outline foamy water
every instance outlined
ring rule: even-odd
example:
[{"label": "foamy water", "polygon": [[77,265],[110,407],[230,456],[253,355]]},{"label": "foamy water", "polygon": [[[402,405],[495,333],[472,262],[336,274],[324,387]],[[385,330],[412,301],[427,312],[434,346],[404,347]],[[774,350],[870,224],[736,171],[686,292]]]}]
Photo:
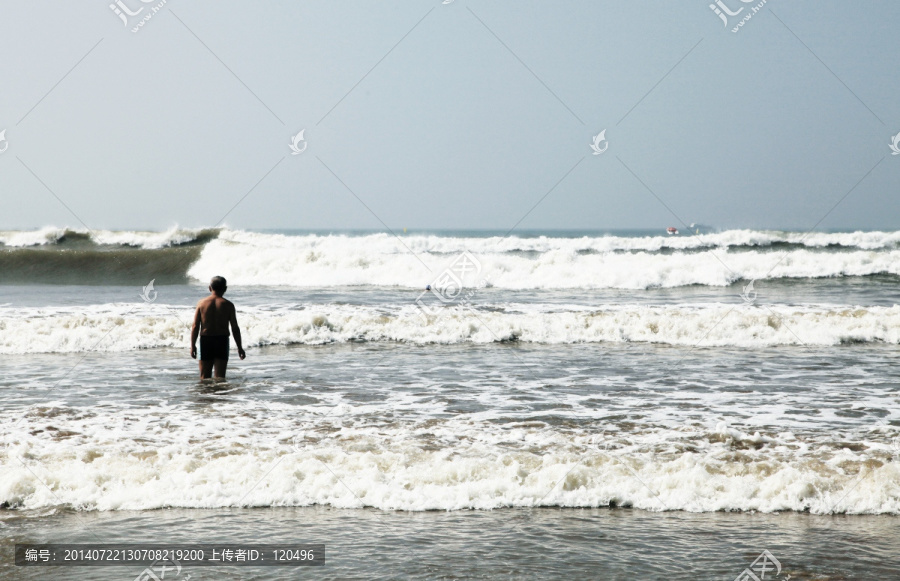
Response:
[{"label": "foamy water", "polygon": [[[777,235],[744,231],[689,237],[654,237],[636,238],[608,237],[563,239],[539,238],[443,238],[435,236],[406,236],[399,238],[384,234],[359,237],[337,236],[286,236],[227,231],[208,244],[188,274],[197,280],[206,280],[217,273],[227,272],[235,284],[316,287],[363,285],[421,288],[451,264],[456,254],[467,251],[478,260],[480,267],[477,277],[500,289],[597,289],[606,288],[639,289],[694,285],[725,286],[739,280],[900,274],[900,250],[895,250],[899,233],[865,233],[807,236],[799,234]],[[799,246],[780,252],[748,249],[777,243]],[[821,251],[832,245],[855,249],[845,252]],[[677,253],[659,253],[670,248],[682,251]]]},{"label": "foamy water", "polygon": [[[826,346],[850,343],[900,343],[900,307],[813,306],[790,307],[736,303],[689,306],[638,306],[561,308],[556,305],[512,304],[446,308],[427,313],[417,308],[411,296],[410,303],[378,307],[304,304],[279,308],[244,307],[239,314],[245,342],[249,346],[308,344],[357,341],[429,344],[483,343],[514,341],[543,344],[590,343],[651,343],[668,345],[761,347],[781,345],[813,345]],[[0,307],[0,354],[104,352],[180,346],[187,343],[193,310],[159,305],[125,304],[68,308],[42,309]]]},{"label": "foamy water", "polygon": [[629,289],[674,288],[696,285],[720,287],[739,281],[900,275],[900,232],[806,233],[741,230],[682,236],[627,236],[601,235],[563,237],[533,236],[529,237],[477,235],[371,234],[366,235],[276,234],[229,230],[171,228],[164,232],[92,232],[50,227],[38,231],[0,232],[0,282],[88,282],[101,285],[147,277],[172,282],[203,281],[220,274],[239,285],[330,288],[352,286],[421,288],[435,280],[461,252],[468,252],[477,263],[476,282],[503,289]]},{"label": "foamy water", "polygon": [[[771,370],[766,380],[755,379],[753,357],[719,350],[704,354],[656,354],[652,351],[540,348],[511,354],[506,346],[464,351],[401,353],[371,347],[361,352],[346,347],[334,352],[254,350],[245,364],[235,363],[235,383],[220,392],[184,385],[172,367],[183,353],[167,350],[82,363],[86,368],[51,387],[26,366],[10,371],[25,391],[4,404],[4,470],[0,479],[0,497],[19,508],[38,509],[65,504],[93,510],[148,509],[164,507],[297,506],[315,505],[413,510],[550,506],[632,506],[656,511],[681,510],[696,512],[727,510],[899,513],[900,503],[897,487],[900,431],[890,424],[892,400],[881,386],[897,380],[877,350],[843,369],[827,364],[835,355],[765,353]],[[126,365],[132,360],[144,371],[135,377],[103,387],[112,378],[103,367]],[[711,357],[734,370],[725,381]],[[791,370],[801,357],[807,372]],[[53,483],[52,490],[41,485],[34,476]]]},{"label": "foamy water", "polygon": [[[324,506],[422,511],[550,506],[582,507],[629,506],[655,511],[807,511],[812,513],[897,514],[900,510],[900,416],[896,396],[900,312],[898,232],[812,234],[739,230],[690,236],[612,235],[559,236],[282,234],[171,228],[165,232],[94,232],[49,227],[41,231],[0,233],[4,281],[0,286],[0,436],[0,501],[16,509],[144,510],[163,507]],[[205,294],[205,281],[214,274],[227,276],[249,358],[230,361],[230,383],[219,391],[196,383],[196,363],[186,354],[194,303]],[[475,262],[465,281],[465,303],[424,291],[465,251]]]},{"label": "foamy water", "polygon": [[220,240],[260,247],[307,247],[311,245],[335,242],[339,245],[376,246],[395,253],[406,247],[413,251],[447,252],[528,251],[544,252],[555,249],[582,251],[587,250],[599,251],[632,250],[655,251],[666,249],[692,249],[714,247],[764,247],[782,245],[796,245],[814,248],[839,247],[873,250],[897,248],[900,244],[900,231],[863,231],[834,233],[812,232],[795,232],[740,229],[698,234],[687,233],[675,236],[659,234],[629,235],[625,236],[612,234],[575,236],[542,235],[523,237],[519,235],[489,235],[403,234],[399,236],[383,233],[365,235],[277,234],[225,229],[217,230],[174,226],[164,231],[112,231],[50,226],[28,231],[0,231],[0,244],[14,247],[58,244],[65,236],[82,236],[98,244],[121,244],[149,249],[182,244],[207,237],[216,231]]}]

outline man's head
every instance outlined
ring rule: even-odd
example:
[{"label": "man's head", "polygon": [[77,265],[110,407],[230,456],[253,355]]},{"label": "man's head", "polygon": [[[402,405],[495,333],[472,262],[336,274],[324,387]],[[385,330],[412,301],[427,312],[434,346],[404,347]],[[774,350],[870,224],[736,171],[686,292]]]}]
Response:
[{"label": "man's head", "polygon": [[219,296],[224,294],[227,288],[226,279],[220,276],[216,276],[211,279],[209,290]]}]

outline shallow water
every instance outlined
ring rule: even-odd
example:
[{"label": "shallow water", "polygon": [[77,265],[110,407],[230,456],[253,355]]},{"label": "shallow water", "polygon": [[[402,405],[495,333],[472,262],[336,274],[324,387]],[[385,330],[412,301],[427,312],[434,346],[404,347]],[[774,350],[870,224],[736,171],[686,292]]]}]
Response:
[{"label": "shallow water", "polygon": [[143,570],[139,567],[14,568],[10,563],[12,542],[123,542],[208,543],[247,542],[252,539],[289,543],[316,542],[326,544],[325,567],[283,569],[272,567],[186,567],[176,579],[303,579],[596,579],[619,580],[644,579],[734,579],[766,549],[781,565],[780,575],[767,574],[765,579],[834,581],[849,579],[894,579],[900,556],[900,520],[885,516],[821,516],[798,513],[781,514],[653,512],[624,509],[508,509],[489,511],[393,512],[294,507],[284,508],[137,511],[76,513],[65,511],[42,516],[0,513],[1,580],[13,579],[132,580]]},{"label": "shallow water", "polygon": [[[686,238],[639,235],[532,237],[421,235],[403,238],[431,272],[394,238],[382,235],[324,237],[237,232],[97,233],[48,232],[0,234],[15,284],[0,284],[0,528],[5,552],[11,542],[289,540],[326,543],[328,564],[317,570],[195,569],[193,578],[467,578],[734,579],[765,549],[783,565],[780,579],[889,579],[898,560],[900,499],[900,299],[898,233],[797,234],[738,231]],[[207,290],[199,280],[210,273],[228,274],[249,357],[242,362],[232,355],[226,384],[200,383],[187,346],[193,305]],[[431,292],[424,311],[415,306],[425,284],[463,249],[478,255],[488,284],[446,306]],[[140,570],[58,569],[60,579],[134,579]],[[78,284],[36,284],[27,277],[34,253],[47,273]],[[84,277],[70,254],[103,253],[105,262]],[[5,560],[0,578],[47,578],[40,569],[13,569]]]},{"label": "shallow water", "polygon": [[[200,384],[186,350],[160,349],[120,353],[25,355],[0,362],[3,438],[8,466],[0,480],[4,500],[17,507],[34,509],[66,504],[100,510],[321,504],[414,510],[548,506],[594,507],[615,504],[654,510],[809,510],[815,513],[898,513],[898,441],[898,354],[888,346],[798,347],[758,350],[641,345],[548,345],[508,344],[428,346],[351,343],[253,349],[245,362],[234,360],[226,385]],[[56,483],[52,493],[36,481],[33,472]]]}]

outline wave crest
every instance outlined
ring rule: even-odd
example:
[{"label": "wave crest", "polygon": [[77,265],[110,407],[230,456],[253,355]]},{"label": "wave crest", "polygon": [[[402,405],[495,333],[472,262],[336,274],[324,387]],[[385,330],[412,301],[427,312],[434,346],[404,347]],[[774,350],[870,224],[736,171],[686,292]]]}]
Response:
[{"label": "wave crest", "polygon": [[[596,310],[543,312],[519,310],[514,306],[485,308],[473,315],[463,308],[445,308],[440,315],[426,320],[416,307],[365,307],[333,305],[274,311],[256,308],[240,309],[239,315],[246,347],[362,341],[384,341],[428,344],[487,343],[517,341],[542,344],[639,342],[693,347],[736,346],[756,348],[783,345],[837,345],[847,343],[900,343],[900,307],[760,307],[725,305],[701,307],[621,307]],[[133,307],[94,307],[88,312],[63,309],[37,317],[30,309],[3,309],[0,314],[0,353],[58,353],[180,347],[187,345],[192,311],[187,309],[172,310],[161,305],[132,312]]]},{"label": "wave crest", "polygon": [[32,231],[0,231],[0,245],[12,248],[20,248],[40,246],[63,246],[77,244],[83,244],[103,246],[120,246],[147,249],[158,249],[189,244],[203,244],[217,237],[220,229],[185,229],[175,226],[163,232],[143,231],[116,231],[98,230],[90,231],[86,229],[60,228],[50,226]]},{"label": "wave crest", "polygon": [[[323,418],[294,408],[281,413],[285,426],[274,432],[246,425],[246,417],[272,416],[270,407],[249,413],[245,403],[232,409],[220,403],[215,414],[188,414],[165,406],[145,412],[140,421],[117,421],[111,432],[108,416],[93,417],[88,409],[70,426],[62,417],[54,418],[54,436],[45,437],[25,424],[5,448],[9,467],[0,483],[0,499],[17,508],[36,509],[65,505],[91,510],[144,510],[168,507],[211,508],[215,507],[328,505],[344,508],[374,507],[384,510],[449,510],[544,506],[567,507],[629,506],[656,511],[808,511],[814,513],[899,514],[900,504],[895,485],[900,468],[882,434],[860,435],[858,447],[837,449],[829,442],[802,441],[789,432],[764,437],[723,426],[682,430],[662,428],[619,436],[582,430],[572,433],[525,426],[476,426],[465,420],[429,420],[426,425],[361,422],[350,418]],[[11,457],[39,460],[44,478],[56,483],[54,491],[42,485],[30,469]],[[336,484],[334,474],[341,474],[343,486]]]},{"label": "wave crest", "polygon": [[630,289],[671,288],[691,285],[726,286],[740,280],[844,277],[849,276],[900,275],[900,232],[868,232],[809,234],[738,230],[692,236],[502,237],[411,235],[398,238],[387,234],[351,235],[283,235],[230,230],[172,228],[164,232],[89,231],[49,228],[27,232],[0,232],[0,283],[17,282],[88,284],[143,284],[152,279],[170,283],[205,281],[215,275],[225,276],[232,284],[321,288],[355,286],[425,288],[463,251],[475,257],[483,268],[478,277],[492,287],[510,289]]},{"label": "wave crest", "polygon": [[[499,289],[629,289],[670,288],[690,285],[727,286],[737,281],[788,278],[815,278],[885,274],[900,275],[900,250],[848,250],[836,252],[804,248],[786,251],[706,249],[674,252],[628,251],[581,252],[589,244],[607,244],[604,238],[584,240],[580,239],[516,239],[407,237],[402,242],[386,234],[361,237],[335,236],[281,236],[227,231],[209,243],[187,275],[203,282],[216,275],[224,275],[232,284],[307,287],[364,286],[391,286],[422,289],[452,262],[455,255],[465,250],[476,257],[483,269],[477,276]],[[634,239],[617,239],[631,244]]]}]

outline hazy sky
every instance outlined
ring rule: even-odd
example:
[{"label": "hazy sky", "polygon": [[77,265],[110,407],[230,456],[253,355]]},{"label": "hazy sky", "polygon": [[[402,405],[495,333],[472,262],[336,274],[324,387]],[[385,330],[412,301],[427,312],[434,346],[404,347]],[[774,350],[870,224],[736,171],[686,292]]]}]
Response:
[{"label": "hazy sky", "polygon": [[[518,228],[653,228],[697,222],[723,227],[812,228],[847,192],[851,193],[818,227],[900,229],[900,156],[891,155],[890,138],[900,132],[900,2],[768,1],[735,33],[730,29],[759,2],[721,1],[732,12],[727,28],[705,0],[681,2],[537,1],[254,2],[169,0],[135,33],[131,29],[163,1],[120,0],[134,15],[125,25],[106,0],[32,2],[1,0],[0,131],[7,131],[0,145],[0,229],[79,225],[78,217],[91,228],[120,229],[213,226],[243,197],[224,222],[236,228],[383,228],[511,228],[539,202]],[[304,152],[293,156],[288,144],[304,129]],[[591,139],[605,129],[604,153],[593,156]]]}]

